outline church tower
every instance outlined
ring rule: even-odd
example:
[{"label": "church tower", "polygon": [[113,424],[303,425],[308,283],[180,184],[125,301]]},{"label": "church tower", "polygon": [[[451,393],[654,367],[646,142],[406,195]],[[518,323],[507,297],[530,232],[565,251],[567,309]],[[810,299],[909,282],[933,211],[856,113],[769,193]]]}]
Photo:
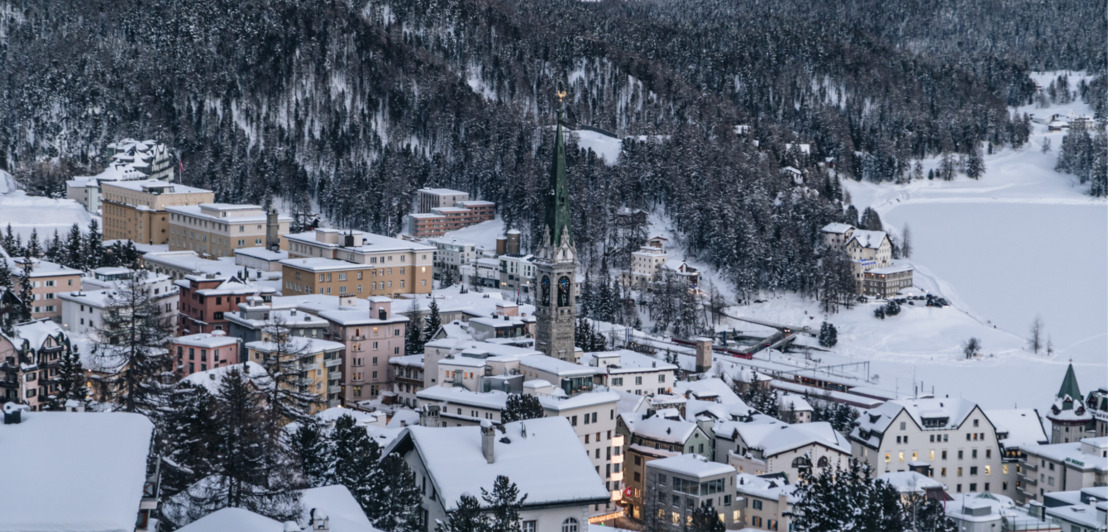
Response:
[{"label": "church tower", "polygon": [[577,260],[571,233],[571,224],[561,117],[561,101],[565,93],[559,92],[554,158],[545,199],[545,219],[542,236],[542,243],[536,254],[535,262],[537,287],[536,314],[536,349],[554,358],[575,362],[576,289],[575,284]]}]

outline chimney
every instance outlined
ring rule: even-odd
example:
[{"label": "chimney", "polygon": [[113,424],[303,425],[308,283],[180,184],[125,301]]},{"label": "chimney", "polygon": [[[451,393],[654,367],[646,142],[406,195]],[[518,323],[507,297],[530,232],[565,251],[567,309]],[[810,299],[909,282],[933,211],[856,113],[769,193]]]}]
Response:
[{"label": "chimney", "polygon": [[8,425],[21,423],[23,407],[12,402],[4,403],[3,410],[3,424]]},{"label": "chimney", "polygon": [[696,349],[696,357],[695,366],[696,372],[701,373],[706,371],[712,367],[712,347],[713,339],[705,337],[699,337],[695,339]]},{"label": "chimney", "polygon": [[353,247],[354,245],[355,239],[352,232],[348,232],[344,237],[344,247]]},{"label": "chimney", "polygon": [[317,508],[313,508],[310,512],[309,529],[314,532],[329,532],[329,517]]},{"label": "chimney", "polygon": [[491,421],[487,420],[482,420],[480,428],[481,432],[481,445],[482,453],[489,464],[494,463],[495,459],[495,452],[494,448],[495,436],[495,432]]},{"label": "chimney", "polygon": [[520,255],[520,238],[521,234],[519,230],[513,229],[506,232],[507,244],[507,254],[516,256]]},{"label": "chimney", "polygon": [[277,251],[280,247],[279,227],[278,214],[276,209],[271,209],[266,216],[266,248],[272,251]]}]

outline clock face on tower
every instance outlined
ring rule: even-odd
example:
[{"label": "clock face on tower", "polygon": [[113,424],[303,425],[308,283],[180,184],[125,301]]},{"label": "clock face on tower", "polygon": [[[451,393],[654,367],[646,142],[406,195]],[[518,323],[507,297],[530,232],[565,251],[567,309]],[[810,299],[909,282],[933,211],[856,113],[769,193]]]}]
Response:
[{"label": "clock face on tower", "polygon": [[570,294],[570,283],[568,277],[563,276],[558,279],[558,307],[565,307],[569,306]]}]

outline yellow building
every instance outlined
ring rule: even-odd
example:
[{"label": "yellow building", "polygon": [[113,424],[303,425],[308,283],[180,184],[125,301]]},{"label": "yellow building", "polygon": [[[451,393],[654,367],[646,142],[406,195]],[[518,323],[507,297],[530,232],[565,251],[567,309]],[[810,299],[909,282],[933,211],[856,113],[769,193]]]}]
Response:
[{"label": "yellow building", "polygon": [[288,232],[291,217],[279,216],[274,213],[266,214],[261,206],[217,203],[204,203],[197,205],[173,206],[165,207],[169,214],[169,251],[192,250],[204,257],[232,257],[235,249],[262,246],[271,249],[280,244],[279,236]]},{"label": "yellow building", "polygon": [[105,240],[127,239],[139,243],[155,245],[167,244],[169,240],[169,216],[165,207],[195,205],[213,202],[215,193],[208,190],[154,180],[131,181],[103,182],[102,187],[103,234]]},{"label": "yellow building", "polygon": [[287,235],[289,258],[282,261],[283,295],[314,294],[349,295],[364,298],[375,296],[394,296],[405,293],[428,294],[432,288],[432,272],[435,248],[427,245],[358,231],[343,232],[335,229],[316,229],[316,231]]},{"label": "yellow building", "polygon": [[247,360],[269,368],[274,364],[282,365],[282,371],[294,373],[296,378],[285,381],[282,385],[302,393],[314,395],[316,399],[312,402],[308,413],[312,414],[341,404],[342,382],[342,364],[345,345],[341,343],[299,336],[287,336],[276,340],[267,335],[265,340],[246,343]]}]

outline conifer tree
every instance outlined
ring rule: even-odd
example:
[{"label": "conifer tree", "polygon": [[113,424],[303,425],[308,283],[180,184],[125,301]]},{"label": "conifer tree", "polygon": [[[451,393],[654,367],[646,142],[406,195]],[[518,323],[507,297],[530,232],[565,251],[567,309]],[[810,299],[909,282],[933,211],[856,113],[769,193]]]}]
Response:
[{"label": "conifer tree", "polygon": [[318,487],[326,485],[331,474],[332,452],[330,439],[322,431],[318,422],[314,417],[301,422],[291,437],[290,446],[295,461],[306,485],[310,487]]},{"label": "conifer tree", "polygon": [[85,270],[84,241],[80,228],[77,224],[73,224],[65,240],[63,258],[59,261],[67,267],[81,270]]},{"label": "conifer tree", "polygon": [[18,310],[17,323],[27,322],[31,320],[34,301],[33,287],[31,277],[33,271],[34,263],[29,253],[24,253],[20,270],[17,289],[20,302]]},{"label": "conifer tree", "polygon": [[330,435],[333,457],[331,483],[347,487],[371,521],[382,514],[382,508],[379,501],[373,498],[381,491],[379,484],[391,484],[391,479],[382,478],[378,473],[377,462],[381,454],[380,446],[369,437],[365,429],[357,425],[353,417],[348,415],[343,415],[337,419]]},{"label": "conifer tree", "polygon": [[845,530],[860,532],[902,532],[906,530],[907,524],[898,492],[886,482],[872,480],[869,464],[863,465],[856,460],[851,460],[848,468],[822,469],[814,474],[811,468],[802,469],[800,480],[794,493],[798,500],[791,513],[792,523],[797,529],[812,532],[835,532]]},{"label": "conifer tree", "polygon": [[52,238],[45,251],[45,255],[48,260],[55,263],[59,262],[59,258],[63,251],[62,243],[57,229],[55,229]]},{"label": "conifer tree", "polygon": [[976,147],[969,155],[967,161],[966,172],[967,176],[973,179],[979,179],[985,170],[985,166],[980,147]]},{"label": "conifer tree", "polygon": [[423,342],[425,343],[431,340],[433,336],[437,333],[442,324],[438,306],[436,300],[433,299],[429,307],[429,313],[425,321],[425,325],[423,331]]},{"label": "conifer tree", "polygon": [[64,410],[66,404],[70,399],[83,403],[88,399],[88,391],[84,372],[78,352],[71,346],[62,352],[57,376],[52,381],[57,384],[57,392],[51,395],[48,406],[48,410]]},{"label": "conifer tree", "polygon": [[421,509],[421,495],[415,480],[415,476],[402,457],[397,454],[390,454],[383,457],[378,464],[379,471],[377,476],[388,481],[376,483],[374,487],[378,490],[372,496],[381,509],[377,516],[370,516],[374,527],[388,532],[415,532],[420,529],[419,525]]},{"label": "conifer tree", "polygon": [[43,249],[37,233],[37,228],[33,228],[27,244],[27,254],[36,259],[41,258],[43,254]]},{"label": "conifer tree", "polygon": [[501,413],[501,422],[506,423],[523,420],[541,418],[545,416],[545,412],[538,398],[532,395],[520,394],[509,394],[506,400],[505,406]]},{"label": "conifer tree", "polygon": [[460,498],[456,509],[448,513],[448,521],[436,523],[436,532],[488,532],[490,527],[489,519],[481,507],[480,502],[476,497],[464,493]]},{"label": "conifer tree", "polygon": [[834,325],[828,322],[822,322],[818,340],[818,341],[821,346],[826,347],[833,347],[837,342],[837,330]]},{"label": "conifer tree", "polygon": [[408,355],[423,353],[424,349],[423,320],[423,314],[417,299],[413,299],[408,311],[408,315],[409,321],[406,329],[405,350],[405,354]]},{"label": "conifer tree", "polygon": [[164,459],[161,474],[161,490],[163,499],[168,499],[214,471],[215,465],[218,425],[215,398],[203,387],[186,383],[180,384],[170,393],[167,406],[157,418],[160,453]]},{"label": "conifer tree", "polygon": [[527,494],[520,494],[518,487],[505,476],[499,475],[494,482],[491,492],[481,487],[482,499],[491,512],[490,532],[521,532],[521,525],[519,512],[527,498]]},{"label": "conifer tree", "polygon": [[171,377],[172,361],[168,355],[168,345],[173,335],[170,319],[161,317],[146,282],[148,274],[145,270],[138,270],[128,279],[120,283],[109,296],[101,325],[97,329],[92,356],[107,374],[102,380],[107,396],[124,412],[139,412],[152,417],[162,405],[170,388],[166,383]]},{"label": "conifer tree", "polygon": [[88,228],[88,234],[83,240],[84,258],[83,262],[86,270],[98,268],[104,265],[104,252],[102,238],[98,223],[95,218],[90,220]]},{"label": "conifer tree", "polygon": [[23,254],[18,252],[16,246],[16,239],[10,223],[6,227],[2,242],[3,247],[9,256],[15,256]]},{"label": "conifer tree", "polygon": [[698,506],[691,515],[691,524],[686,527],[687,532],[724,532],[726,529],[723,523],[720,519],[718,513],[712,505]]},{"label": "conifer tree", "polygon": [[0,255],[0,294],[5,289],[13,289],[13,273],[7,258]]}]

